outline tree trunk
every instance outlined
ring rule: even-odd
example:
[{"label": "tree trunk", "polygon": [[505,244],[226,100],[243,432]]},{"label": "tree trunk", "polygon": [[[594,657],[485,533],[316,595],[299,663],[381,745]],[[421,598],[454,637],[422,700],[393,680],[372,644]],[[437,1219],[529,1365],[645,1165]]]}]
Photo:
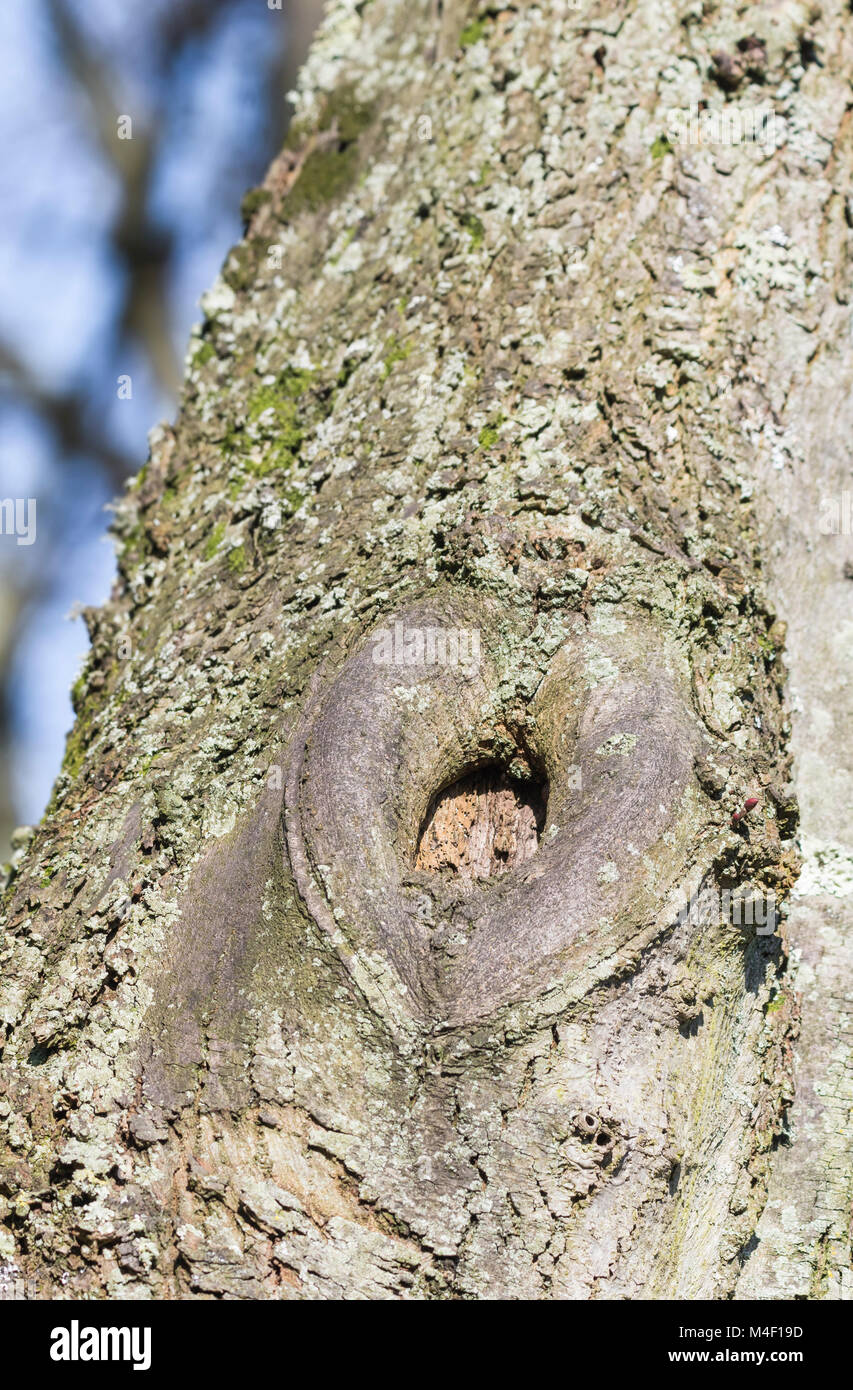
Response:
[{"label": "tree trunk", "polygon": [[[840,916],[850,885],[850,712],[842,702],[849,605],[839,546],[819,518],[847,481],[851,410],[849,18],[841,4],[764,6],[556,3],[475,14],[456,3],[333,3],[303,73],[289,143],[247,205],[248,231],[204,305],[208,321],[192,345],[179,423],[154,433],[150,461],[117,510],[120,576],[109,604],[88,618],[93,647],[53,802],[4,898],[0,1168],[5,1264],[47,1295],[110,1297],[712,1298],[849,1295],[851,945]],[[798,862],[780,612],[790,625],[808,872],[786,922]],[[731,116],[770,111],[756,139],[735,140]]]}]

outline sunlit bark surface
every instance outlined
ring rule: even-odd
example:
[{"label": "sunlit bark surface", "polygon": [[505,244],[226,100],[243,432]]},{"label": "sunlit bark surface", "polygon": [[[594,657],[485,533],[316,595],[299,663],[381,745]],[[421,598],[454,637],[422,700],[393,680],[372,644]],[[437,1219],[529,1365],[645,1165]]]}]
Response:
[{"label": "sunlit bark surface", "polygon": [[[79,714],[52,804],[4,898],[0,1179],[2,1257],[47,1293],[101,1297],[474,1298],[840,1297],[846,1291],[850,1186],[850,711],[843,690],[851,638],[843,537],[824,533],[825,503],[848,485],[851,412],[850,14],[838,5],[548,4],[474,14],[461,5],[333,4],[301,80],[297,119],[191,341],[180,420],[154,433],[150,460],[117,512],[121,576],[109,605],[90,616],[92,656],[75,695]],[[425,660],[427,633],[467,641],[468,660]],[[758,139],[734,141],[731,115],[762,108]],[[804,815],[800,887],[792,741]],[[416,638],[401,652],[385,640],[399,625]],[[786,623],[795,690],[786,689]],[[751,924],[721,902],[757,909]]]}]

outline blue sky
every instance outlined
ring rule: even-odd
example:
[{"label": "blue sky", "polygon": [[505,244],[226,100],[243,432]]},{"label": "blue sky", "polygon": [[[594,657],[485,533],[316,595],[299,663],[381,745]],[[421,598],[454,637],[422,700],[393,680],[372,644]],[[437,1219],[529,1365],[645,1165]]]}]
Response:
[{"label": "blue sky", "polygon": [[[80,396],[86,416],[137,469],[145,461],[147,432],[158,420],[174,418],[175,402],[156,380],[139,345],[119,332],[126,271],[114,248],[112,229],[122,203],[122,183],[97,138],[89,98],[70,72],[50,19],[50,0],[5,0],[0,8],[0,52],[5,69],[0,87],[0,284],[0,345],[12,351],[41,389]],[[118,113],[130,114],[138,131],[156,121],[159,137],[147,205],[148,217],[171,238],[167,298],[174,349],[181,361],[200,295],[215,277],[228,249],[240,236],[240,194],[262,177],[279,133],[285,93],[275,87],[286,18],[255,0],[221,2],[222,17],[209,33],[182,46],[178,61],[159,44],[159,26],[182,9],[176,0],[149,0],[145,6],[118,6],[105,0],[63,1],[107,76]],[[33,547],[17,547],[9,536],[0,537],[0,583],[12,594],[28,593],[4,687],[11,725],[15,813],[20,823],[39,819],[58,770],[72,715],[68,692],[89,645],[83,623],[68,616],[76,606],[101,602],[108,594],[115,568],[104,509],[117,487],[100,459],[64,449],[37,413],[9,388],[0,395],[0,497],[36,497],[39,535]],[[129,371],[133,380],[132,400],[116,399],[116,378]]]}]

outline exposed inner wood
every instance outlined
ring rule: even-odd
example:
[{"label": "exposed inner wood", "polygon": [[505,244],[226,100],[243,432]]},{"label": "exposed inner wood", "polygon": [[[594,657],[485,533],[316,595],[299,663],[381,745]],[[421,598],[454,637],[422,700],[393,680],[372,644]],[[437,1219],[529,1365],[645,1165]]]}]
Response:
[{"label": "exposed inner wood", "polygon": [[468,774],[446,789],[434,800],[418,845],[415,868],[434,871],[449,868],[468,878],[486,878],[500,874],[528,860],[536,852],[545,814],[545,799],[542,786],[514,780],[498,767],[486,767]]}]

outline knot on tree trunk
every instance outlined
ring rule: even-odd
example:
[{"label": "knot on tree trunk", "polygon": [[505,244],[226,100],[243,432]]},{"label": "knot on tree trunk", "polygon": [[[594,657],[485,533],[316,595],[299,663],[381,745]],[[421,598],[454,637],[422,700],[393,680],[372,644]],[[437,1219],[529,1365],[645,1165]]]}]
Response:
[{"label": "knot on tree trunk", "polygon": [[521,619],[514,624],[485,600],[448,591],[444,598],[416,604],[364,639],[310,711],[296,740],[286,798],[288,846],[297,884],[314,918],[326,929],[363,987],[395,1001],[399,1016],[457,1024],[471,1022],[514,1000],[534,1000],[549,988],[577,980],[652,925],[687,864],[701,805],[692,765],[701,738],[682,661],[653,627],[639,618],[617,623],[617,632],[578,621],[552,655],[544,654]]}]

